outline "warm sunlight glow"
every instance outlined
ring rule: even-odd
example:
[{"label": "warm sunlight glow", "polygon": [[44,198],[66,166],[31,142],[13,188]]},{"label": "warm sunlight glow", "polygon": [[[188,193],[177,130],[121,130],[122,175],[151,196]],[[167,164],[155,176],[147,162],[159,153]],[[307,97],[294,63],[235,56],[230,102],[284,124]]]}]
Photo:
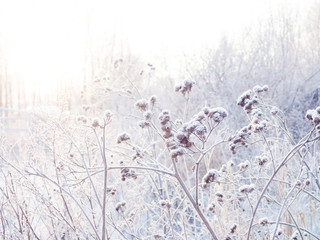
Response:
[{"label": "warm sunlight glow", "polygon": [[85,64],[84,60],[87,49],[88,43],[94,45],[100,41],[109,40],[115,36],[118,42],[113,44],[122,44],[129,47],[134,53],[147,59],[153,59],[158,56],[166,55],[173,64],[177,64],[176,56],[183,53],[195,53],[205,45],[215,46],[224,35],[234,38],[246,27],[253,24],[260,17],[267,14],[266,10],[273,1],[242,0],[210,1],[206,0],[194,1],[151,1],[146,0],[130,1],[126,0],[116,1],[42,1],[38,0],[26,1],[13,0],[1,2],[1,22],[2,36],[6,40],[8,60],[8,70],[13,78],[16,73],[23,78],[28,95],[35,91],[46,94],[57,90],[62,82],[79,81]]}]

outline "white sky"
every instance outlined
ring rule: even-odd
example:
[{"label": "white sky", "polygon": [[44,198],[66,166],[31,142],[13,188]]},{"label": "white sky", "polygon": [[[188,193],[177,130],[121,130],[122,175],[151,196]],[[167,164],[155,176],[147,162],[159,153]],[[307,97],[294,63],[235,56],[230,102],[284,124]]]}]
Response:
[{"label": "white sky", "polygon": [[298,2],[300,8],[307,4],[302,1],[258,0],[196,0],[192,1],[182,0],[86,0],[0,0],[0,39],[6,39],[6,46],[10,72],[22,75],[31,90],[33,83],[41,84],[41,91],[50,91],[56,86],[58,81],[62,81],[71,77],[75,78],[80,76],[83,65],[82,59],[87,31],[87,18],[92,19],[91,31],[94,41],[101,39],[106,35],[116,35],[118,39],[123,39],[123,43],[129,45],[133,52],[147,59],[162,54],[163,50],[172,57],[184,51],[189,53],[199,50],[203,44],[215,45],[224,34],[235,37],[245,27],[268,15],[267,9],[271,6],[276,6],[277,2],[286,3]]}]

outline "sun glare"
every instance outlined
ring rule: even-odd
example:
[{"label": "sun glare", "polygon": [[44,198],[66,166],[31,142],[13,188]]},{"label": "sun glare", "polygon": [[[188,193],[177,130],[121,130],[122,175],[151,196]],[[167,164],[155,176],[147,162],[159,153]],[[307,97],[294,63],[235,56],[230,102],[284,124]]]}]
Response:
[{"label": "sun glare", "polygon": [[177,56],[182,53],[196,53],[205,45],[216,45],[224,34],[235,38],[247,26],[251,25],[258,17],[263,15],[271,1],[244,0],[240,1],[233,0],[221,1],[149,1],[145,0],[131,1],[126,0],[116,1],[42,1],[38,0],[26,1],[1,1],[1,30],[8,49],[8,70],[12,77],[19,73],[25,83],[27,93],[31,94],[35,91],[45,94],[55,92],[62,84],[78,77],[83,73],[85,52],[88,41],[93,44],[114,35],[128,46],[138,56],[149,59],[166,54],[172,64],[178,64]]}]

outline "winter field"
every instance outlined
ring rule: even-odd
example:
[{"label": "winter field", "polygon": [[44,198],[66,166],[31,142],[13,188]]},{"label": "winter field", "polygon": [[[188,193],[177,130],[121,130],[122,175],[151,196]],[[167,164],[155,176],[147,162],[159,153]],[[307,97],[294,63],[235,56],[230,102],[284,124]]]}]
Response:
[{"label": "winter field", "polygon": [[[195,52],[189,48],[177,50],[176,44],[150,52],[149,45],[142,51],[143,44],[124,47],[117,34],[96,35],[104,28],[104,18],[97,17],[98,6],[86,17],[84,46],[75,42],[69,54],[56,56],[49,50],[44,56],[42,47],[28,63],[26,54],[19,57],[26,59],[25,69],[19,72],[19,63],[9,46],[15,42],[4,29],[0,37],[0,207],[0,239],[86,239],[109,240],[119,239],[136,240],[169,239],[181,240],[296,239],[320,239],[320,3],[312,0],[302,7],[302,2],[296,1],[291,5],[282,0],[280,5],[273,5],[263,17],[244,27],[234,35],[224,32],[214,44],[199,42],[196,37],[191,41],[199,44]],[[209,31],[210,22],[201,24]],[[81,59],[74,51],[82,49]],[[191,33],[197,29],[189,25]]]}]

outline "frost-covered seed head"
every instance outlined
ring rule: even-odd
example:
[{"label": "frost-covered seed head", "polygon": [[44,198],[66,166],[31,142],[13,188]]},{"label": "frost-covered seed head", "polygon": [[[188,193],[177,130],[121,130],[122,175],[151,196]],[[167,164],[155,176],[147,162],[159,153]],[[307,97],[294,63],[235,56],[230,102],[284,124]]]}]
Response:
[{"label": "frost-covered seed head", "polygon": [[159,116],[160,123],[163,125],[170,121],[171,117],[170,119],[170,114],[168,110],[163,110],[161,114]]},{"label": "frost-covered seed head", "polygon": [[220,192],[216,192],[215,195],[219,198],[223,198],[223,194]]},{"label": "frost-covered seed head", "polygon": [[90,105],[84,105],[82,106],[83,110],[88,111],[90,109]]},{"label": "frost-covered seed head", "polygon": [[183,88],[182,84],[177,84],[175,87],[175,92],[178,92]]},{"label": "frost-covered seed head", "polygon": [[171,150],[174,149],[175,149],[179,146],[177,142],[175,140],[171,139],[172,140],[166,140],[166,142],[165,143],[167,148]]},{"label": "frost-covered seed head", "polygon": [[167,123],[161,126],[161,129],[166,132],[170,132],[172,129],[172,124],[169,122],[167,122]]},{"label": "frost-covered seed head", "polygon": [[305,184],[307,186],[309,186],[311,184],[311,180],[310,179],[306,179]]},{"label": "frost-covered seed head", "polygon": [[242,170],[247,169],[250,165],[250,163],[247,159],[246,161],[241,163],[238,165],[241,171]]},{"label": "frost-covered seed head", "polygon": [[316,125],[318,125],[320,122],[320,113],[318,112],[320,108],[320,107],[318,107],[314,110],[308,110],[306,114],[306,118],[311,121]]},{"label": "frost-covered seed head", "polygon": [[126,201],[121,201],[123,202],[118,202],[116,205],[115,209],[117,210],[115,211],[124,211],[124,209],[126,205]]},{"label": "frost-covered seed head", "polygon": [[79,121],[85,124],[87,123],[87,117],[83,115],[81,115],[77,117],[77,121]]},{"label": "frost-covered seed head", "polygon": [[231,234],[235,233],[235,232],[237,228],[237,224],[233,224],[231,228],[230,227],[230,232]]},{"label": "frost-covered seed head", "polygon": [[208,211],[214,212],[215,208],[215,204],[213,203],[212,203],[208,205]]},{"label": "frost-covered seed head", "polygon": [[231,160],[227,162],[228,167],[232,167],[231,168],[235,166],[235,163]]},{"label": "frost-covered seed head", "polygon": [[191,79],[187,79],[182,83],[184,84],[178,84],[175,86],[175,90],[176,92],[180,92],[181,94],[185,95],[185,94],[190,92],[192,88],[195,83],[196,82]]},{"label": "frost-covered seed head", "polygon": [[244,107],[252,97],[253,96],[253,92],[250,90],[248,90],[245,92],[238,98],[237,103],[239,105],[242,107]]},{"label": "frost-covered seed head", "polygon": [[220,172],[227,172],[227,165],[225,164],[223,164],[220,169]]},{"label": "frost-covered seed head", "polygon": [[99,125],[100,120],[98,118],[94,118],[92,121],[92,125],[91,123],[92,127],[98,127]]},{"label": "frost-covered seed head", "polygon": [[125,132],[121,133],[119,136],[118,134],[117,140],[118,145],[119,144],[125,141],[130,140],[130,135]]},{"label": "frost-covered seed head", "polygon": [[150,123],[147,121],[141,120],[143,121],[139,121],[138,123],[139,127],[143,128],[148,127],[150,127]]},{"label": "frost-covered seed head", "polygon": [[215,181],[219,176],[219,172],[215,169],[211,169],[203,176],[202,183],[202,187],[205,188],[207,187],[207,183],[208,184]]},{"label": "frost-covered seed head", "polygon": [[99,122],[99,126],[100,128],[104,128],[106,125],[105,121],[104,120],[100,120]]},{"label": "frost-covered seed head", "polygon": [[257,158],[255,159],[260,166],[264,165],[267,161],[268,163],[268,157],[266,155],[262,155],[262,156],[255,157]]},{"label": "frost-covered seed head", "polygon": [[296,186],[301,186],[302,184],[303,183],[299,180],[296,181]]},{"label": "frost-covered seed head", "polygon": [[227,112],[224,108],[220,107],[216,107],[218,108],[214,108],[210,109],[209,114],[208,112],[208,117],[212,119],[216,122],[218,123],[222,121],[226,116],[227,118],[228,113]]},{"label": "frost-covered seed head", "polygon": [[143,116],[144,116],[145,121],[146,120],[150,120],[152,118],[152,114],[154,114],[150,111],[146,111]]},{"label": "frost-covered seed head", "polygon": [[249,184],[251,185],[243,185],[239,188],[239,192],[242,193],[249,194],[247,193],[252,193],[254,191],[255,187],[255,185],[253,184]]},{"label": "frost-covered seed head", "polygon": [[183,149],[180,147],[177,148],[172,150],[171,149],[170,155],[172,159],[176,159],[178,156],[182,156],[184,153]]},{"label": "frost-covered seed head", "polygon": [[272,107],[270,111],[270,112],[272,115],[276,115],[279,111],[280,110],[276,107]]},{"label": "frost-covered seed head", "polygon": [[152,95],[149,99],[150,105],[153,106],[154,106],[157,101],[157,97],[154,95]]},{"label": "frost-covered seed head", "polygon": [[282,228],[281,230],[280,228],[277,232],[278,237],[279,236],[283,234]]},{"label": "frost-covered seed head", "polygon": [[298,240],[299,234],[298,230],[297,232],[296,230],[291,236],[291,238],[289,239],[294,240]]},{"label": "frost-covered seed head", "polygon": [[258,222],[259,222],[260,225],[265,226],[268,224],[268,218],[264,217],[265,218],[260,218]]},{"label": "frost-covered seed head", "polygon": [[106,119],[109,119],[107,120],[111,119],[111,118],[113,115],[112,111],[108,110],[105,112],[105,115]]},{"label": "frost-covered seed head", "polygon": [[259,85],[257,85],[253,87],[253,91],[256,93],[260,93],[264,91],[263,89],[264,88]]},{"label": "frost-covered seed head", "polygon": [[160,200],[159,202],[160,206],[164,208],[164,207],[171,208],[172,205],[171,204],[168,200]]},{"label": "frost-covered seed head", "polygon": [[267,92],[269,90],[269,86],[267,85],[265,85],[261,88],[263,88],[263,91]]},{"label": "frost-covered seed head", "polygon": [[210,111],[209,107],[203,107],[202,110],[205,115],[208,115]]},{"label": "frost-covered seed head", "polygon": [[130,178],[137,179],[137,175],[134,170],[130,170],[129,168],[122,168],[121,171],[121,180],[124,181],[128,178]]},{"label": "frost-covered seed head", "polygon": [[116,188],[112,186],[108,186],[110,187],[107,187],[107,192],[111,194],[111,195],[115,195],[116,191]]},{"label": "frost-covered seed head", "polygon": [[145,99],[142,99],[138,100],[135,104],[138,108],[139,109],[143,111],[146,111],[148,106],[148,101]]},{"label": "frost-covered seed head", "polygon": [[183,121],[180,119],[176,119],[175,122],[176,125],[183,125]]},{"label": "frost-covered seed head", "polygon": [[200,112],[193,118],[197,121],[203,121],[201,120],[205,119],[206,115],[202,112]]}]

